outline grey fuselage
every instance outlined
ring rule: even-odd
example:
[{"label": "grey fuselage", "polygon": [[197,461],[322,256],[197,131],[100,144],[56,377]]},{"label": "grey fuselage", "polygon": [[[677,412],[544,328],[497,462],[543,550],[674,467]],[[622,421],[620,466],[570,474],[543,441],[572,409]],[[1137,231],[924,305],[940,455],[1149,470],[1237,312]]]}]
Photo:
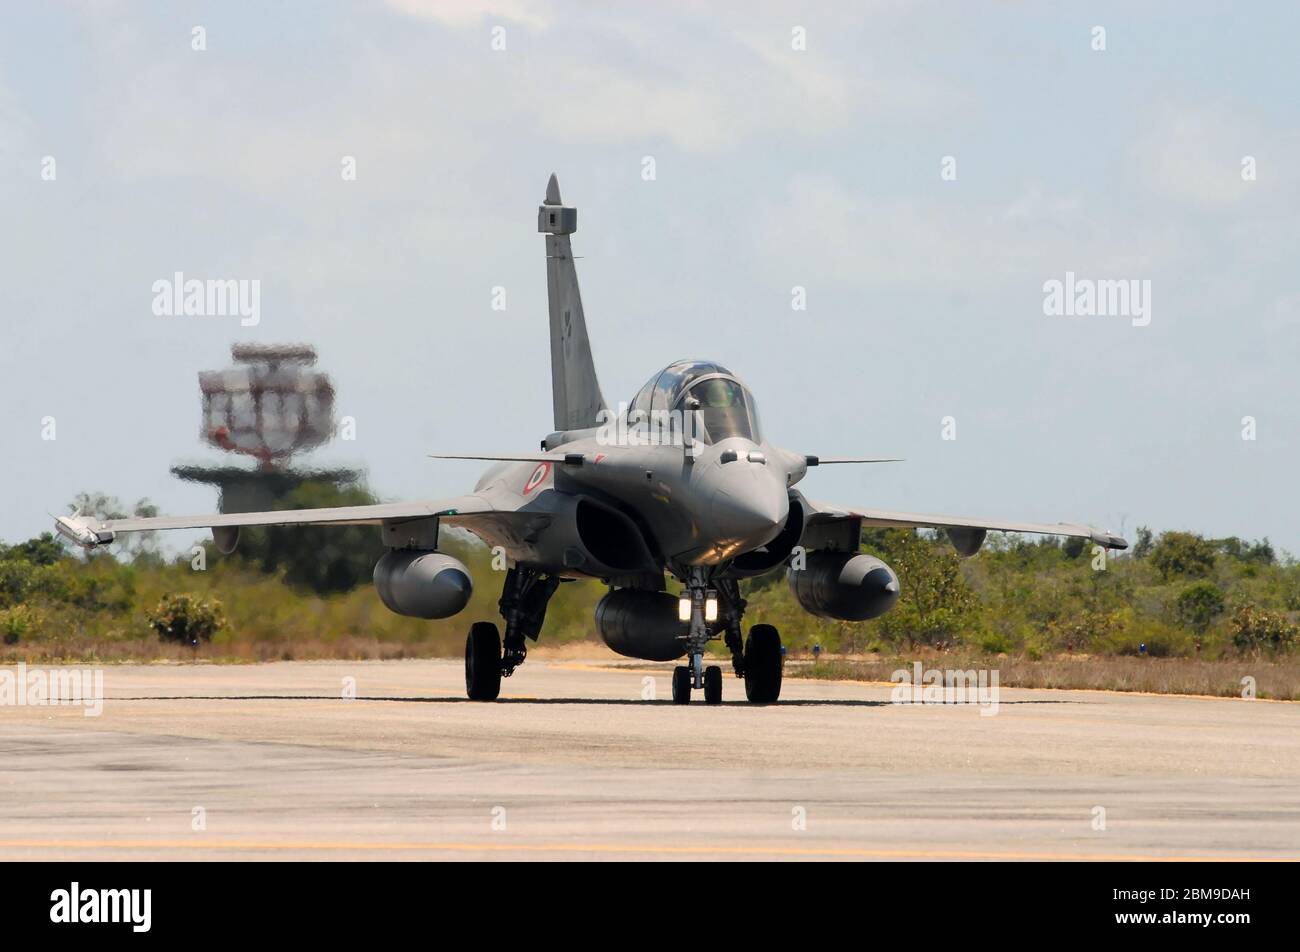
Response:
[{"label": "grey fuselage", "polygon": [[[474,489],[497,509],[537,514],[538,520],[524,531],[502,524],[498,533],[487,529],[490,544],[502,546],[509,558],[568,577],[610,577],[668,570],[678,576],[686,566],[722,566],[742,554],[763,547],[782,531],[790,514],[790,489],[806,472],[805,458],[761,442],[735,436],[694,447],[694,457],[683,445],[617,445],[601,439],[595,430],[552,434],[545,443],[555,459],[541,462],[502,462],[489,468]],[[626,519],[627,536],[617,543],[636,557],[618,565],[581,558],[568,537],[569,513],[576,500],[613,511]],[[633,527],[644,550],[634,552]]]}]

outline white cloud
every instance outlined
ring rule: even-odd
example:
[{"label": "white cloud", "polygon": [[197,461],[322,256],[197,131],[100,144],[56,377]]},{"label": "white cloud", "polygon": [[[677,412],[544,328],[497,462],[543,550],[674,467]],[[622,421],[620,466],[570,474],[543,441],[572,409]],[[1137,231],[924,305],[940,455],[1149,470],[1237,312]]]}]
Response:
[{"label": "white cloud", "polygon": [[[1291,186],[1295,177],[1281,157],[1293,154],[1300,140],[1294,133],[1281,137],[1223,105],[1183,106],[1164,104],[1155,109],[1152,121],[1131,149],[1131,164],[1141,185],[1153,194],[1205,210],[1225,208],[1262,197],[1261,190],[1277,198],[1276,186]],[[1248,155],[1256,157],[1259,180],[1254,182],[1242,181],[1242,158]]]},{"label": "white cloud", "polygon": [[[22,106],[18,99],[4,82],[0,80],[0,159],[7,164],[36,159],[33,146],[37,137],[36,126],[32,118]],[[29,174],[36,176],[38,170],[34,163],[28,170]]]},{"label": "white cloud", "polygon": [[[709,154],[742,147],[770,136],[816,136],[851,129],[855,123],[878,117],[905,118],[909,123],[940,112],[948,116],[970,114],[971,95],[905,64],[900,68],[852,56],[831,41],[831,28],[812,31],[819,44],[811,51],[792,51],[788,10],[757,5],[723,18],[712,7],[686,5],[659,9],[655,18],[613,7],[564,8],[563,15],[540,14],[531,25],[548,30],[549,48],[514,46],[487,70],[476,50],[471,58],[443,65],[474,77],[479,107],[516,124],[530,124],[570,142],[651,144],[661,139],[686,152]],[[395,8],[457,27],[473,26],[487,18],[487,11],[511,11],[512,5],[486,1],[447,6],[416,0],[390,0]]]},{"label": "white cloud", "polygon": [[472,28],[491,21],[505,21],[520,24],[530,29],[539,31],[547,29],[553,20],[547,4],[525,0],[388,0],[389,7],[401,13],[419,18],[432,20],[457,29]]},{"label": "white cloud", "polygon": [[796,176],[782,200],[759,200],[753,234],[760,254],[784,271],[795,271],[802,281],[859,289],[910,288],[934,290],[986,289],[1015,283],[1026,287],[1069,269],[1102,276],[1147,277],[1181,252],[1177,234],[1134,216],[1117,228],[1114,208],[1096,209],[1081,195],[1048,193],[1041,185],[1030,185],[1008,201],[963,201],[936,181],[934,195],[901,194],[869,197],[824,174]]},{"label": "white cloud", "polygon": [[551,74],[545,87],[549,94],[538,96],[535,108],[530,110],[550,134],[569,140],[601,143],[638,142],[650,145],[657,139],[665,139],[686,152],[712,152],[737,145],[753,131],[753,118],[732,108],[732,99],[715,88],[674,79],[652,81],[628,73],[586,65],[570,65]]}]

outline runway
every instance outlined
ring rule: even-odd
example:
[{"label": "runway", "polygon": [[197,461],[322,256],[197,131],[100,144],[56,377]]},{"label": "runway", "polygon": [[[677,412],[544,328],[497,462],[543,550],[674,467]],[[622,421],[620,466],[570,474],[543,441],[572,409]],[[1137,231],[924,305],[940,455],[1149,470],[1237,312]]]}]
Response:
[{"label": "runway", "polygon": [[726,678],[722,707],[668,703],[670,666],[531,660],[503,685],[502,702],[466,702],[459,661],[105,666],[103,714],[90,718],[75,706],[0,706],[0,860],[19,859],[937,859],[1294,859],[1300,856],[1300,705],[1262,701],[1002,689],[996,716],[982,716],[977,705],[892,705],[889,685],[787,679],[779,705],[750,707],[738,680]]}]

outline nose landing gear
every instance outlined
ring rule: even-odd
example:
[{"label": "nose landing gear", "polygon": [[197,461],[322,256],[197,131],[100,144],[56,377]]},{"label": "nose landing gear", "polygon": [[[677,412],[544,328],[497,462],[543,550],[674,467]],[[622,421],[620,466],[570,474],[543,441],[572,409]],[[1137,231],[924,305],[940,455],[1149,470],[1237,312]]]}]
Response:
[{"label": "nose landing gear", "polygon": [[[674,670],[673,683],[673,702],[679,704],[689,703],[691,690],[705,688],[705,675],[703,661],[703,652],[711,636],[706,618],[706,601],[709,595],[707,569],[697,566],[690,569],[686,581],[686,590],[683,595],[683,602],[689,601],[689,626],[685,636],[688,665],[678,667]],[[706,702],[720,703],[720,691],[716,701],[708,701],[709,695],[706,691]]]},{"label": "nose landing gear", "polygon": [[[732,653],[733,668],[737,676],[744,679],[747,699],[753,703],[775,703],[780,697],[783,660],[779,631],[772,625],[758,624],[751,627],[748,639],[742,643],[742,622],[746,601],[740,596],[739,583],[733,579],[720,579],[715,581],[720,598],[721,634]],[[712,632],[704,614],[709,582],[706,570],[692,567],[687,577],[684,599],[689,599],[691,609],[686,642],[688,665],[675,668],[672,683],[673,702],[679,704],[689,703],[692,689],[703,689],[706,704],[720,704],[722,699],[722,672],[720,666],[703,666],[703,654],[706,643],[719,633]]]}]

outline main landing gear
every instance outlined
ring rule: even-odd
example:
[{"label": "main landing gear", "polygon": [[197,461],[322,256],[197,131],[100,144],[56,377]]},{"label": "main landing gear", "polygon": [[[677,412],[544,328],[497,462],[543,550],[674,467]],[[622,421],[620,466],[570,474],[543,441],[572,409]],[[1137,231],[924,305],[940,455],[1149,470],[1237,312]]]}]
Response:
[{"label": "main landing gear", "polygon": [[[748,639],[742,642],[742,622],[746,601],[740,596],[739,583],[733,579],[716,579],[716,593],[709,590],[706,572],[701,568],[691,568],[683,598],[690,600],[690,618],[686,641],[688,665],[675,667],[672,682],[672,699],[675,704],[690,703],[692,689],[703,689],[705,704],[720,704],[722,699],[722,669],[717,665],[703,666],[703,654],[706,643],[716,636],[719,621],[725,643],[731,651],[733,671],[744,680],[747,699],[753,703],[775,703],[780,697],[783,660],[779,631],[772,625],[758,624],[751,627]],[[718,600],[718,612],[711,631],[708,607],[710,597]]]},{"label": "main landing gear", "polygon": [[499,607],[506,624],[504,643],[499,633],[497,625],[491,622],[477,622],[472,625],[466,643],[465,670],[467,695],[471,701],[494,701],[499,697],[501,677],[509,677],[526,658],[526,639],[536,640],[543,624],[547,605],[559,584],[560,579],[529,568],[515,567],[507,572]]},{"label": "main landing gear", "polygon": [[499,696],[502,674],[502,657],[501,640],[497,625],[491,622],[477,622],[472,624],[466,645],[465,670],[467,695],[470,700],[481,701],[494,701]]},{"label": "main landing gear", "polygon": [[747,699],[753,703],[776,703],[781,692],[783,659],[779,632],[773,625],[757,624],[751,627],[744,654],[744,679]]}]

